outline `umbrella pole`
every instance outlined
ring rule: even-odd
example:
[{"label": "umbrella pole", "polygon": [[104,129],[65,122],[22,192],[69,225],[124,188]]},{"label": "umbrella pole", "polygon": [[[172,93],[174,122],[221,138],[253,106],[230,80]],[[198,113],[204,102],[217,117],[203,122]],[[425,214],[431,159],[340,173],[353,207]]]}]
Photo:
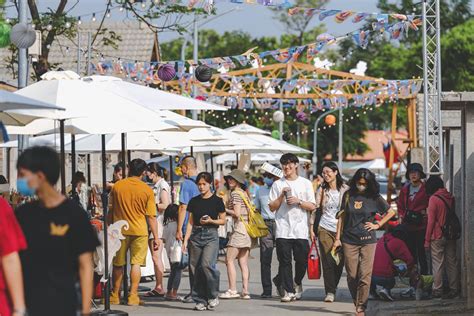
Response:
[{"label": "umbrella pole", "polygon": [[87,160],[87,182],[90,187],[92,187],[91,178],[91,155],[89,154],[88,153],[86,158]]},{"label": "umbrella pole", "polygon": [[[123,278],[123,297],[126,299],[128,297],[129,291],[128,284],[127,263],[127,256],[126,254],[125,261],[126,263],[124,267]],[[125,164],[127,154],[126,147],[126,135],[125,133],[121,133],[121,159]],[[122,168],[122,175],[123,179],[125,179],[127,175],[126,174],[126,168]]]},{"label": "umbrella pole", "polygon": [[170,173],[169,171],[170,177],[171,194],[171,198],[173,204],[174,202],[174,179],[173,174],[174,176],[173,163],[173,156],[169,156],[169,163]]},{"label": "umbrella pole", "polygon": [[213,157],[213,153],[211,150],[210,155],[211,170],[212,180],[212,187],[215,193],[215,190],[216,192],[214,177],[214,166]]},{"label": "umbrella pole", "polygon": [[128,313],[121,311],[114,310],[110,310],[110,279],[108,263],[108,237],[107,228],[108,198],[108,194],[106,190],[107,179],[106,178],[106,141],[104,133],[101,137],[102,178],[102,199],[103,209],[104,223],[103,227],[104,237],[104,261],[105,267],[104,271],[107,280],[104,287],[104,310],[92,313],[92,315],[109,315],[128,316]]},{"label": "umbrella pole", "polygon": [[193,156],[193,146],[191,146],[190,149],[190,155]]},{"label": "umbrella pole", "polygon": [[[76,171],[76,156],[75,139],[75,135],[73,134],[71,134],[71,177],[73,178]],[[73,184],[72,189],[72,193],[74,194],[76,190],[76,189]]]},{"label": "umbrella pole", "polygon": [[66,185],[65,164],[65,134],[64,120],[59,120],[60,124],[60,151],[61,167],[60,165],[61,171],[61,192],[62,194],[66,194]]}]

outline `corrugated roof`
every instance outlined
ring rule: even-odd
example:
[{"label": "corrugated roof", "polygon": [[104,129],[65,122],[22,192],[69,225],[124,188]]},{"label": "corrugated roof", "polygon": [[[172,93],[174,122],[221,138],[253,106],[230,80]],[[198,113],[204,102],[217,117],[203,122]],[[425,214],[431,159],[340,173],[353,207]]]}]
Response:
[{"label": "corrugated roof", "polygon": [[[105,45],[102,39],[104,35],[99,35],[94,43],[91,55],[91,61],[96,62],[100,60],[100,54],[104,54],[105,58],[119,57],[123,59],[145,61],[149,61],[152,55],[154,40],[154,34],[150,29],[141,23],[134,21],[106,21],[103,26],[109,31],[114,31],[117,35],[121,37],[121,41],[117,41],[117,49],[109,45]],[[70,40],[61,35],[52,45],[49,57],[49,61],[52,65],[56,64],[65,70],[70,70],[77,71],[77,38]],[[81,39],[81,47],[84,52],[81,58],[82,69],[85,73],[86,68],[88,37],[88,31],[90,31],[93,38],[100,22],[83,22],[80,27]],[[0,49],[0,81],[4,81],[11,84],[16,84],[16,80],[8,70],[6,66],[5,60],[9,55],[8,49]]]}]

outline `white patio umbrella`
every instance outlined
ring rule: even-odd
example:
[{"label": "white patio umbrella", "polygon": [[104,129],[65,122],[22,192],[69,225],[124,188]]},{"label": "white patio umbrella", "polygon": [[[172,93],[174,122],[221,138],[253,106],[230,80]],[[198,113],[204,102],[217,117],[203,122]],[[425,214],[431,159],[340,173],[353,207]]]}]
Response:
[{"label": "white patio umbrella", "polygon": [[[3,124],[19,126],[25,125],[38,118],[48,114],[49,110],[65,110],[58,106],[20,95],[16,93],[0,90],[0,120]],[[18,112],[18,110],[31,110],[33,109],[40,110],[34,115],[28,111],[24,112]]]},{"label": "white patio umbrella", "polygon": [[[251,153],[251,160],[252,164],[261,164],[266,162],[271,163],[279,163],[281,154],[275,153]],[[226,154],[219,155],[215,157],[215,164],[229,164],[235,162],[236,156],[230,152]],[[310,162],[310,160],[302,157],[298,157],[300,163],[306,162]]]},{"label": "white patio umbrella", "polygon": [[272,134],[268,131],[263,130],[253,126],[246,123],[242,123],[228,128],[225,130],[231,131],[235,133],[242,134],[257,134],[266,135],[270,135]]},{"label": "white patio umbrella", "polygon": [[120,96],[131,100],[153,110],[204,110],[227,111],[226,107],[199,100],[192,98],[179,95],[141,85],[128,82],[116,77],[106,76],[92,76],[82,79],[85,81],[90,81],[102,89],[109,91]]}]

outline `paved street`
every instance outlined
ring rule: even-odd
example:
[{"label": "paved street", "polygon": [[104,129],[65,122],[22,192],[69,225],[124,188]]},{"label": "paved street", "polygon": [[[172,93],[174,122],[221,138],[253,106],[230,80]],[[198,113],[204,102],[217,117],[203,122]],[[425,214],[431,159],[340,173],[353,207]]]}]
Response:
[{"label": "paved street", "polygon": [[[270,300],[263,300],[259,298],[262,291],[260,281],[259,252],[257,248],[251,251],[250,269],[251,273],[250,291],[252,295],[252,300],[248,301],[238,300],[222,300],[220,305],[215,312],[202,312],[203,315],[219,313],[224,313],[227,315],[260,315],[264,314],[273,315],[351,315],[354,309],[346,284],[345,273],[340,281],[340,290],[337,294],[337,302],[330,304],[322,302],[324,295],[324,289],[322,280],[311,280],[305,279],[303,283],[304,287],[304,291],[303,300],[291,303],[281,303],[277,297]],[[161,314],[182,315],[196,314],[193,310],[194,304],[187,304],[176,302],[169,302],[162,299],[145,299],[146,305],[138,307],[118,306],[112,308],[128,312],[131,315],[157,315]],[[220,261],[218,265],[221,272],[221,283],[220,287],[221,291],[225,291],[228,287],[226,268],[222,261],[223,257],[220,257]],[[189,290],[189,281],[186,273],[182,281],[180,288],[180,294],[185,295]],[[275,256],[273,262],[273,274],[276,274],[278,264]],[[152,287],[153,283],[146,283],[141,285]],[[241,288],[241,282],[238,282],[239,291]]]}]

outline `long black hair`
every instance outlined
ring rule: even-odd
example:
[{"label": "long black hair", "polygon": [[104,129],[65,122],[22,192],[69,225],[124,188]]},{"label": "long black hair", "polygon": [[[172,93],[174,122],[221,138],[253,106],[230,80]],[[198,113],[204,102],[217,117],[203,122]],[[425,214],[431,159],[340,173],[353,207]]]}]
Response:
[{"label": "long black hair", "polygon": [[365,179],[367,183],[367,187],[366,191],[361,195],[371,198],[375,198],[379,196],[380,192],[380,186],[377,181],[374,173],[368,169],[364,168],[359,168],[356,172],[352,178],[349,182],[349,194],[352,196],[360,194],[357,188],[357,184],[360,179]]},{"label": "long black hair", "polygon": [[213,182],[212,175],[208,172],[202,172],[198,174],[196,178],[196,183],[200,181],[202,179],[209,184],[212,185],[212,180]]},{"label": "long black hair", "polygon": [[431,196],[432,195],[436,193],[439,189],[445,188],[444,183],[444,182],[441,177],[440,177],[436,175],[433,175],[429,177],[429,178],[426,182],[425,187],[427,195]]},{"label": "long black hair", "polygon": [[[336,177],[336,187],[339,192],[344,183],[343,179],[336,163],[332,162],[325,162],[322,166],[322,171],[324,168],[328,168],[330,169],[334,172],[337,172]],[[322,188],[326,190],[329,189],[329,184],[325,181],[324,181],[321,186]]]},{"label": "long black hair", "polygon": [[178,209],[179,209],[178,205],[174,204],[170,204],[165,210],[164,213],[164,217],[163,221],[164,225],[172,221],[178,221]]}]

